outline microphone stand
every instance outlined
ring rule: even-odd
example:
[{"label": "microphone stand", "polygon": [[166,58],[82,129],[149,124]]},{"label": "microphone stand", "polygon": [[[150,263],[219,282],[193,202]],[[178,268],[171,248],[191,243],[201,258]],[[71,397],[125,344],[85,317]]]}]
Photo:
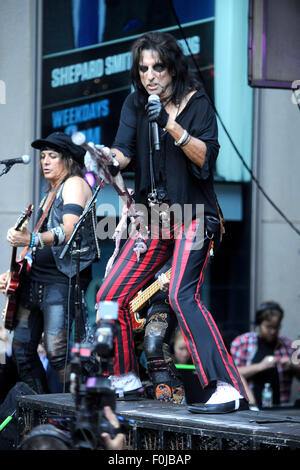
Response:
[{"label": "microphone stand", "polygon": [[79,334],[80,321],[82,310],[82,303],[80,285],[80,259],[81,241],[81,237],[80,230],[85,221],[87,216],[92,209],[101,186],[98,185],[95,191],[86,208],[76,224],[74,224],[74,228],[72,233],[69,239],[61,253],[58,259],[63,259],[72,244],[76,258],[76,273],[74,291],[75,330],[74,335],[75,343],[80,343],[80,332]]},{"label": "microphone stand", "polygon": [[11,168],[13,165],[5,164],[5,166],[1,172],[0,175],[0,177],[5,174],[8,173],[8,172]]}]

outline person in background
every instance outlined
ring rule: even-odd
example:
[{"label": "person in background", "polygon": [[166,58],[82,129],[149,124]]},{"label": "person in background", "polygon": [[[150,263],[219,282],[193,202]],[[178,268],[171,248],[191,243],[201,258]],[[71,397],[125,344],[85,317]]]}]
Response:
[{"label": "person in background", "polygon": [[47,382],[48,388],[50,393],[61,393],[63,390],[63,388],[58,375],[56,371],[52,368],[47,357],[47,354],[44,345],[43,341],[42,340],[38,346],[38,351],[37,349],[38,354],[43,366],[46,373]]},{"label": "person in background", "polygon": [[234,339],[231,344],[231,354],[238,369],[243,379],[247,381],[248,386],[253,394],[255,402],[258,407],[262,407],[262,391],[266,383],[270,383],[273,391],[273,405],[279,405],[288,403],[290,399],[292,381],[293,377],[300,379],[300,361],[293,361],[292,357],[295,350],[292,346],[291,340],[286,337],[279,334],[284,314],[282,307],[277,302],[271,301],[266,301],[261,304],[257,310],[255,319],[256,327],[255,331],[247,332]]},{"label": "person in background", "polygon": [[1,351],[0,370],[0,406],[5,399],[9,391],[11,390],[18,380],[17,368],[12,358],[11,344],[7,330],[0,324],[0,347]]},{"label": "person in background", "polygon": [[186,344],[183,336],[180,330],[176,328],[174,335],[174,342],[173,346],[174,354],[174,360],[176,364],[192,364],[192,359],[189,351]]}]

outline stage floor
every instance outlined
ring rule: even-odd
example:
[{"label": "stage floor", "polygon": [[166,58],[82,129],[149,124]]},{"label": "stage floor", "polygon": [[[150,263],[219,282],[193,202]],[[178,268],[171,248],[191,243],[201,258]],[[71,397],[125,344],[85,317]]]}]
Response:
[{"label": "stage floor", "polygon": [[[162,404],[154,400],[144,399],[137,401],[117,401],[116,413],[125,418],[134,420],[135,424],[131,426],[126,437],[127,449],[135,450],[249,450],[300,449],[300,409],[292,408],[284,408],[267,411],[239,411],[227,414],[196,414],[190,413],[185,405]],[[29,430],[36,425],[47,422],[50,417],[73,417],[76,411],[72,394],[52,394],[50,395],[35,395],[18,397],[18,416],[22,427],[21,434]]]}]

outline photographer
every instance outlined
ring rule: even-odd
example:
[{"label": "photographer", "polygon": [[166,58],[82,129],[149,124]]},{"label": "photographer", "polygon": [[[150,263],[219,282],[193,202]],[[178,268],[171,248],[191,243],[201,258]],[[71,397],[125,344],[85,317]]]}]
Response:
[{"label": "photographer", "polygon": [[[105,373],[114,356],[114,341],[118,328],[118,304],[114,302],[104,302],[101,306],[101,317],[96,330],[93,344],[75,342],[72,347],[71,356],[70,391],[74,398],[76,414],[74,418],[64,417],[51,418],[51,422],[55,424],[47,424],[38,426],[29,433],[20,444],[19,449],[24,450],[122,450],[125,446],[125,435],[123,429],[134,422],[121,417],[117,417],[115,413],[116,405],[115,391]],[[91,366],[87,376],[87,363]]]},{"label": "photographer", "polygon": [[[123,450],[125,446],[125,436],[122,432],[118,434],[113,438],[112,439],[109,433],[102,433],[101,436],[104,442],[105,448],[108,450]],[[110,407],[106,406],[105,408],[104,406],[104,411],[106,419],[111,423],[114,428],[118,428],[119,426],[119,422],[117,417]]]},{"label": "photographer", "polygon": [[[75,450],[72,441],[71,437],[61,430],[50,424],[44,424],[36,427],[28,433],[19,446],[19,450]],[[122,433],[118,433],[113,439],[109,433],[101,433],[101,437],[103,441],[106,450],[123,450],[125,445],[125,435]],[[104,410],[105,417],[114,428],[119,428],[119,422],[117,417],[110,407],[106,406]]]}]

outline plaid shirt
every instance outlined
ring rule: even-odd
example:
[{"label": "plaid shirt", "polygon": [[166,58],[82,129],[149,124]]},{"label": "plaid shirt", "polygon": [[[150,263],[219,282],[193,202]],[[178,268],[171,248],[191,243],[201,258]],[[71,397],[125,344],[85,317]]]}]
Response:
[{"label": "plaid shirt", "polygon": [[[258,334],[255,332],[249,332],[235,338],[231,344],[231,354],[237,367],[246,366],[250,365],[257,351],[258,345]],[[291,387],[293,375],[290,371],[284,371],[278,361],[277,368],[279,376],[280,390],[280,403],[287,403],[290,398]],[[288,338],[280,336],[274,350],[274,354],[278,360],[286,356],[291,357],[295,349],[291,347],[291,342]],[[253,384],[250,379],[248,383],[251,390],[253,390]]]}]

